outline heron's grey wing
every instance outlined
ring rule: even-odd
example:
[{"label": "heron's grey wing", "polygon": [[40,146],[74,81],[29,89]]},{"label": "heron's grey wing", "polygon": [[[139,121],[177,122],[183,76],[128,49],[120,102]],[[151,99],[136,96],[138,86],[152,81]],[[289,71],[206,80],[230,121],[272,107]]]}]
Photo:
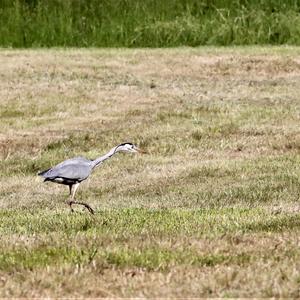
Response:
[{"label": "heron's grey wing", "polygon": [[90,163],[91,161],[83,157],[73,157],[75,158],[68,159],[58,164],[51,169],[56,168],[61,166],[65,166],[70,164],[83,163]]},{"label": "heron's grey wing", "polygon": [[44,177],[49,179],[60,178],[75,180],[83,180],[87,178],[91,172],[92,168],[91,163],[91,161],[81,157],[75,157],[77,158],[69,159],[57,165],[50,169],[40,173],[40,175]]}]

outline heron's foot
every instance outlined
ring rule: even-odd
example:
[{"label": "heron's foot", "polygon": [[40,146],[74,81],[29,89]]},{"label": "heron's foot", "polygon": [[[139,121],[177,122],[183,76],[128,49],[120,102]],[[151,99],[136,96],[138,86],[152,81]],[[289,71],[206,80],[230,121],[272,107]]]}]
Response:
[{"label": "heron's foot", "polygon": [[74,211],[72,207],[73,204],[81,205],[85,207],[91,214],[94,214],[95,212],[88,204],[83,202],[79,202],[71,200],[71,201],[68,202],[71,208],[72,213]]},{"label": "heron's foot", "polygon": [[96,214],[95,213],[94,209],[89,206],[87,207],[88,211],[92,214]]},{"label": "heron's foot", "polygon": [[94,214],[95,212],[88,204],[81,202],[80,204],[84,206],[91,214]]},{"label": "heron's foot", "polygon": [[74,204],[73,201],[68,201],[67,205],[68,204],[69,205],[71,213],[75,212],[74,211],[73,207],[72,209],[72,204]]}]

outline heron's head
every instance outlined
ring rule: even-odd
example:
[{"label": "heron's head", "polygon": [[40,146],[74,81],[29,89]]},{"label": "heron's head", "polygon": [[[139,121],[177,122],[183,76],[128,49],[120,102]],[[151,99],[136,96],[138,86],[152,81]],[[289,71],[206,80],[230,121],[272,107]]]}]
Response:
[{"label": "heron's head", "polygon": [[119,145],[118,145],[115,151],[118,152],[124,152],[141,153],[146,153],[146,152],[138,148],[138,147],[131,143],[123,143]]}]

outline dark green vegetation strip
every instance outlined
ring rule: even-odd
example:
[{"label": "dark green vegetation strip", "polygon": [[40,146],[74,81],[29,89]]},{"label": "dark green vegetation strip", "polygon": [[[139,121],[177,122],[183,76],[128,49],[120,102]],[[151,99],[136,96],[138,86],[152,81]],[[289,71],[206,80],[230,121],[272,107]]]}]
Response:
[{"label": "dark green vegetation strip", "polygon": [[72,247],[39,247],[32,249],[20,248],[8,251],[0,251],[0,270],[7,271],[26,269],[32,269],[38,267],[43,267],[52,265],[65,264],[85,265],[90,264],[93,260],[104,267],[114,266],[121,267],[141,267],[150,270],[163,270],[168,268],[173,265],[180,265],[185,264],[195,266],[208,266],[212,267],[219,264],[236,264],[241,265],[249,262],[252,257],[248,254],[244,253],[232,255],[214,254],[199,255],[197,252],[188,250],[180,251],[176,251],[168,249],[151,248],[139,249],[129,249],[103,250],[100,248],[80,249]]},{"label": "dark green vegetation strip", "polygon": [[[299,215],[276,215],[270,214],[263,210],[252,210],[238,209],[183,211],[179,210],[152,211],[141,209],[127,209],[114,211],[104,211],[93,217],[83,214],[64,215],[60,214],[40,212],[31,213],[27,212],[19,213],[11,211],[2,211],[0,216],[2,221],[0,232],[4,242],[0,247],[0,270],[7,271],[13,271],[25,269],[33,269],[39,267],[63,265],[74,265],[85,266],[93,262],[102,268],[109,268],[113,266],[121,268],[132,267],[145,268],[149,270],[166,270],[173,266],[184,265],[200,267],[212,267],[220,264],[241,265],[247,264],[268,254],[252,252],[248,250],[229,253],[227,251],[207,252],[198,251],[196,246],[191,246],[190,241],[199,239],[200,244],[214,240],[226,236],[249,233],[256,234],[260,232],[280,232],[288,230],[296,230],[300,228],[300,220]],[[10,239],[16,238],[16,242],[10,243]],[[22,236],[21,241],[17,238]]]},{"label": "dark green vegetation strip", "polygon": [[281,44],[285,43],[299,45],[300,41],[299,25],[300,21],[300,2],[292,0],[284,1],[271,0],[263,1],[255,0],[251,1],[207,0],[167,0],[163,1],[153,0],[140,1],[132,0],[108,0],[104,1],[94,0],[67,0],[63,1],[49,0],[1,0],[0,5],[0,45],[7,47],[36,47],[65,46],[86,47],[90,46],[113,47],[159,47],[187,45],[191,46],[206,45],[236,45],[259,44]]},{"label": "dark green vegetation strip", "polygon": [[174,210],[170,209],[160,210],[136,209],[124,209],[103,211],[99,212],[93,217],[84,213],[65,214],[46,211],[36,211],[32,213],[24,211],[18,211],[8,210],[0,212],[1,223],[0,228],[0,234],[20,234],[25,235],[57,233],[71,235],[75,235],[81,231],[88,235],[99,234],[120,238],[125,238],[135,236],[140,236],[151,237],[187,235],[201,237],[209,237],[220,236],[226,233],[230,233],[239,232],[243,233],[252,232],[280,232],[283,230],[300,228],[300,219],[298,214],[278,213],[274,214],[261,209],[227,209],[191,210]]}]

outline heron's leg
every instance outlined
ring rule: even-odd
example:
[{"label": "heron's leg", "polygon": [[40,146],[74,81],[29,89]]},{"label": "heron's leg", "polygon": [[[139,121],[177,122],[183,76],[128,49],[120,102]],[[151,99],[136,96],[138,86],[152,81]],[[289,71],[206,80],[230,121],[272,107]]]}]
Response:
[{"label": "heron's leg", "polygon": [[75,212],[74,211],[72,207],[72,202],[74,195],[72,195],[72,191],[73,185],[69,185],[69,191],[70,195],[69,193],[70,199],[68,202],[69,207],[70,205],[71,212]]},{"label": "heron's leg", "polygon": [[72,187],[70,188],[71,194],[71,201],[70,199],[69,204],[70,206],[72,211],[73,211],[72,206],[74,204],[81,205],[88,209],[89,212],[93,214],[94,214],[94,210],[87,204],[83,202],[79,202],[74,200],[75,195],[76,191],[79,186],[80,183],[76,183],[74,186],[74,188],[72,192]]}]

